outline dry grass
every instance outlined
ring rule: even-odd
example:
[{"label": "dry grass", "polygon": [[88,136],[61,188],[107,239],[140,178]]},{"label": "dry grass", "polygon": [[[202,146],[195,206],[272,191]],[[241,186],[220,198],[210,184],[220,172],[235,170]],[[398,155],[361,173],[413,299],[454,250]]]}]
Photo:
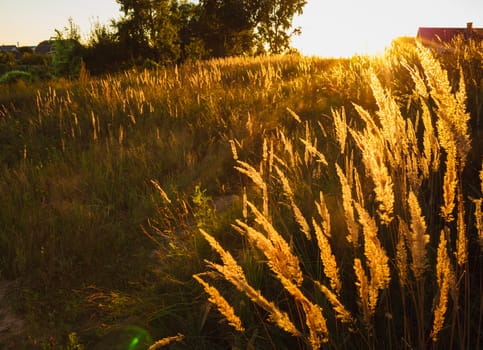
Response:
[{"label": "dry grass", "polygon": [[161,348],[166,346],[175,342],[179,342],[183,340],[184,338],[185,337],[181,334],[177,334],[176,336],[168,337],[161,339],[149,346],[148,350],[153,350]]},{"label": "dry grass", "polygon": [[[421,46],[413,50],[422,69],[405,62],[403,67],[412,83],[414,98],[418,105],[418,113],[405,116],[400,103],[389,89],[383,86],[371,66],[367,75],[377,106],[375,114],[357,104],[353,106],[360,119],[349,127],[345,109],[332,111],[334,137],[344,164],[325,157],[313,125],[290,110],[298,126],[305,126],[304,137],[289,139],[283,129],[277,132],[279,139],[269,139],[275,145],[263,151],[263,162],[272,157],[276,160],[275,171],[264,173],[239,160],[237,170],[249,177],[262,192],[263,210],[248,202],[253,216],[244,214],[245,222],[237,221],[237,231],[248,238],[249,249],[256,248],[266,257],[259,262],[266,264],[274,274],[273,278],[291,296],[292,312],[287,315],[307,347],[318,350],[323,342],[352,337],[359,338],[369,348],[401,345],[401,339],[407,346],[422,349],[428,346],[428,340],[435,347],[458,343],[464,347],[475,343],[469,336],[471,329],[468,252],[470,241],[462,182],[462,175],[470,148],[468,128],[469,114],[465,110],[466,95],[462,75],[455,93],[439,62]],[[327,172],[339,179],[339,201],[345,224],[345,230],[334,233],[332,215],[339,215],[325,203],[326,192],[319,192],[319,198],[310,197],[297,204],[296,188],[304,188],[296,174],[304,174],[312,159],[323,163]],[[276,203],[271,203],[267,198],[274,198],[277,181],[295,224],[289,230],[274,217]],[[439,191],[442,221],[435,217],[433,208],[425,202],[426,190],[432,197]],[[477,232],[481,235],[481,199],[475,199]],[[321,264],[313,265],[307,258],[314,249],[312,236],[316,237],[316,249]],[[223,275],[225,267],[209,264]],[[323,298],[316,298],[313,287],[322,292]],[[438,189],[434,182],[439,176],[443,184]],[[212,246],[216,246],[213,238],[204,233]],[[382,330],[381,317],[390,327]],[[443,334],[457,337],[442,341]],[[428,227],[426,215],[431,216],[432,226]],[[342,235],[346,235],[347,241],[335,240]],[[440,230],[439,240],[431,238]],[[329,316],[334,324],[326,322]],[[429,314],[433,324],[428,324]],[[455,283],[459,279],[465,283]],[[436,256],[430,253],[437,250]]]},{"label": "dry grass", "polygon": [[[357,57],[346,60],[319,60],[292,56],[214,60],[152,71],[132,71],[114,76],[55,84],[24,99],[18,97],[0,106],[0,134],[3,146],[0,191],[5,208],[0,213],[1,276],[31,278],[33,292],[22,305],[28,310],[45,290],[61,288],[83,295],[82,285],[105,284],[102,290],[127,289],[126,298],[144,301],[96,320],[96,325],[131,322],[134,313],[158,330],[157,339],[180,332],[185,338],[167,337],[152,345],[157,348],[176,341],[179,348],[350,348],[355,344],[363,348],[480,348],[483,313],[481,306],[481,275],[483,163],[472,154],[469,123],[478,111],[480,73],[454,61],[450,71],[422,47],[398,45],[381,58]],[[58,313],[49,313],[61,333],[72,324],[54,317],[68,309],[70,320],[88,318],[80,305],[52,297],[50,304]],[[223,211],[216,207],[216,198],[240,192],[240,196]],[[211,316],[205,300],[217,306],[218,312]],[[220,312],[231,327],[219,327]],[[39,320],[46,316],[46,305],[36,313]],[[157,279],[145,277],[154,270]]]},{"label": "dry grass", "polygon": [[436,270],[437,284],[439,293],[437,305],[434,310],[434,318],[432,330],[430,336],[435,343],[438,339],[438,335],[442,328],[445,320],[445,314],[447,310],[447,306],[450,289],[454,287],[454,280],[453,273],[447,250],[447,241],[445,238],[445,232],[441,230],[440,240],[437,253]]}]

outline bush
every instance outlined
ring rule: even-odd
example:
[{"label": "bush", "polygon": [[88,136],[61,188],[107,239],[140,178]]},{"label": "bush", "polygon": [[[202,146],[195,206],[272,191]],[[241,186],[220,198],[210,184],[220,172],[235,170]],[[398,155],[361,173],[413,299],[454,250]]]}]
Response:
[{"label": "bush", "polygon": [[21,80],[24,81],[29,82],[33,82],[34,80],[33,76],[29,73],[24,71],[14,70],[15,71],[11,71],[4,74],[0,77],[0,84],[8,84],[15,83]]},{"label": "bush", "polygon": [[31,53],[27,52],[23,54],[21,60],[20,58],[20,63],[24,65],[30,65],[47,66],[50,62],[51,58],[47,55],[36,53]]}]

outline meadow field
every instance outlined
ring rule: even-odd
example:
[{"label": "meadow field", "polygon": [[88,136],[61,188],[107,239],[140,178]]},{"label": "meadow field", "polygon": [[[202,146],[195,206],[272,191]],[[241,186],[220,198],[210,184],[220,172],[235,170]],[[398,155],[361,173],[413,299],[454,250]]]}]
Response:
[{"label": "meadow field", "polygon": [[9,282],[5,297],[22,326],[0,331],[0,343],[7,349],[199,349],[471,349],[482,348],[483,308],[483,171],[482,166],[483,44],[458,42],[436,56],[424,48],[403,40],[394,42],[383,56],[340,59],[297,56],[241,57],[186,63],[178,66],[92,77],[83,69],[78,79],[43,82],[0,84],[0,282]]}]

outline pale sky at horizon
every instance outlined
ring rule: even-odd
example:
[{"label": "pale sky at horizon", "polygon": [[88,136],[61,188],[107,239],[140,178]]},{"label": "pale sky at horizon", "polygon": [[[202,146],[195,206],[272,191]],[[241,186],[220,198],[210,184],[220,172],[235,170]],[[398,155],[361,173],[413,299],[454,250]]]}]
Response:
[{"label": "pale sky at horizon", "polygon": [[[294,19],[294,25],[302,27],[302,35],[293,39],[292,45],[306,55],[332,56],[336,57],[367,53],[372,54],[383,51],[384,46],[388,46],[393,38],[401,36],[415,36],[419,26],[433,27],[465,27],[467,22],[473,22],[473,27],[483,27],[483,0],[335,0],[331,1],[321,0],[308,0],[303,15]],[[22,46],[32,46],[55,35],[55,29],[61,29],[67,26],[69,16],[81,29],[82,34],[85,39],[91,29],[92,23],[96,21],[107,24],[110,19],[117,19],[120,15],[119,6],[115,0],[0,0],[0,45],[18,44]]]}]

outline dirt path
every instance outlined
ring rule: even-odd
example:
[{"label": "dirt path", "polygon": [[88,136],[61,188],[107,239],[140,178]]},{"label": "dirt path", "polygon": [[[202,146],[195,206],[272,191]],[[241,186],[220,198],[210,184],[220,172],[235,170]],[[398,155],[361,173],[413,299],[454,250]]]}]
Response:
[{"label": "dirt path", "polygon": [[15,341],[22,333],[24,329],[24,322],[19,315],[15,313],[8,300],[9,293],[14,292],[15,282],[0,281],[0,349],[6,350],[15,348]]}]

